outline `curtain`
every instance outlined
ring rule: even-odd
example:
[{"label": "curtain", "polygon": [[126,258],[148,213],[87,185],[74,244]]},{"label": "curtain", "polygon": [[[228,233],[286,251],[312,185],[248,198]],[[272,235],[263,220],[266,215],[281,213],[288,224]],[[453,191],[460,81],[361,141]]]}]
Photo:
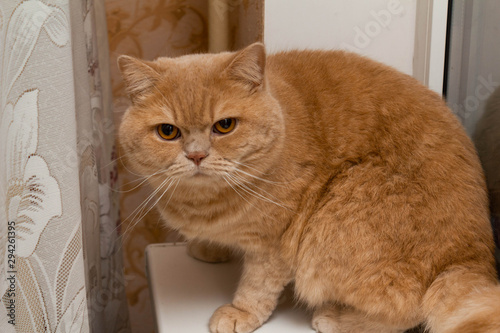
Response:
[{"label": "curtain", "polygon": [[129,332],[128,314],[125,298],[125,283],[122,274],[118,193],[115,189],[117,181],[116,153],[110,91],[106,33],[106,23],[102,15],[95,15],[95,7],[104,8],[101,0],[11,0],[0,2],[0,282],[2,298],[0,309],[0,332]]}]

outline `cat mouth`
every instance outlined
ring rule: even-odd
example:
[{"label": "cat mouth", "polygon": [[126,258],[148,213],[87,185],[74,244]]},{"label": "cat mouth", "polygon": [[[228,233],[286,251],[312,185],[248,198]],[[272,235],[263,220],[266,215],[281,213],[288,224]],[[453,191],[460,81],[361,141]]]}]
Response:
[{"label": "cat mouth", "polygon": [[203,177],[207,177],[210,175],[205,171],[203,170],[198,167],[193,171],[192,177],[198,178]]},{"label": "cat mouth", "polygon": [[207,180],[218,179],[220,175],[219,173],[209,169],[208,170],[199,168],[198,168],[194,170],[193,170],[191,174],[187,177],[191,179],[198,180]]},{"label": "cat mouth", "polygon": [[209,175],[200,171],[198,171],[194,173],[192,177],[198,178],[202,177],[206,177]]}]

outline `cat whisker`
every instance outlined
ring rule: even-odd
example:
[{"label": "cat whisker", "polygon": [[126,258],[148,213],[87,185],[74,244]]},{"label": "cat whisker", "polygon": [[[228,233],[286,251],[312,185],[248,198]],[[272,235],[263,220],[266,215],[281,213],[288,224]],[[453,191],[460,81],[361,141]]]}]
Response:
[{"label": "cat whisker", "polygon": [[[127,227],[123,232],[121,236],[116,239],[121,242],[120,249],[124,246],[128,236],[138,223],[140,223],[143,219],[157,204],[161,199],[168,191],[171,186],[172,186],[173,182],[170,182],[167,187],[163,192],[157,199],[154,204],[151,205],[145,213],[144,209],[149,201],[151,201],[151,199],[158,191],[153,192],[138,208],[141,208],[135,215],[133,219],[135,222]],[[160,189],[166,185],[172,178],[168,178],[157,188]],[[137,216],[140,214],[139,218]]]},{"label": "cat whisker", "polygon": [[177,178],[177,181],[174,187],[170,196],[165,205],[165,206],[169,206],[168,205],[172,198],[179,183],[181,179],[179,178]]},{"label": "cat whisker", "polygon": [[[169,184],[164,192],[165,194],[173,183],[169,181],[173,180],[170,176],[162,182],[137,208],[126,218],[124,219],[122,223],[129,221],[137,220],[132,227],[128,226],[126,230],[124,230],[123,235],[124,235],[136,225],[146,215],[142,213],[146,207],[153,199],[157,193],[161,191],[164,186],[168,183]],[[140,219],[135,219],[139,216],[143,216]],[[154,207],[155,203],[150,207]],[[152,209],[150,208],[146,214]]]},{"label": "cat whisker", "polygon": [[180,178],[179,176],[181,176],[185,174],[187,170],[184,169],[186,168],[179,167],[179,168],[172,170],[170,170],[170,175],[171,177]]},{"label": "cat whisker", "polygon": [[[131,155],[131,153],[127,153],[129,154],[123,154],[114,159],[113,159],[108,163],[103,166],[102,167],[102,168],[106,168],[115,163],[117,163],[123,159],[126,155]],[[123,162],[122,164],[124,164]]]},{"label": "cat whisker", "polygon": [[[270,219],[271,220],[276,221],[276,219],[268,214],[262,211],[259,207],[255,205],[250,201],[244,195],[238,191],[238,187],[234,180],[227,178],[228,174],[225,175],[227,176],[223,176],[223,177],[226,182],[235,192],[235,193],[239,196],[249,204],[255,209],[264,215],[265,217]],[[232,180],[233,184],[231,182]]]},{"label": "cat whisker", "polygon": [[167,207],[173,196],[181,179],[179,178],[177,178],[177,181],[175,185],[169,198],[165,204],[164,206],[164,210]]},{"label": "cat whisker", "polygon": [[283,205],[257,192],[246,185],[233,176],[229,175],[225,176],[229,179],[233,181],[233,184],[249,195],[253,196],[263,201],[274,204],[280,207],[289,211],[291,211],[290,208]]},{"label": "cat whisker", "polygon": [[269,174],[251,166],[248,164],[240,162],[227,159],[224,159],[231,163],[237,164],[253,170],[261,174],[262,175],[271,175]]},{"label": "cat whisker", "polygon": [[254,205],[238,191],[229,180],[229,179],[226,177],[230,175],[227,174],[226,176],[223,176],[223,178],[226,182],[234,191],[237,195],[238,195],[249,204],[253,207],[261,211]]},{"label": "cat whisker", "polygon": [[[243,176],[236,174],[232,174],[234,175],[230,175],[233,179],[237,181],[243,186],[247,188],[252,191],[254,191],[248,187],[251,186],[267,195],[269,197],[277,201],[278,200],[280,200],[267,191],[255,184],[251,182],[246,181]],[[265,197],[263,194],[259,193],[258,194],[260,195],[264,197]]]},{"label": "cat whisker", "polygon": [[[123,232],[120,238],[122,246],[125,242],[130,231],[134,229],[136,225],[142,221],[149,213],[161,200],[168,192],[173,185],[174,187],[172,191],[171,191],[169,199],[167,201],[166,206],[170,202],[180,181],[180,177],[175,181],[175,177],[169,177],[163,181],[146,199],[133,211],[124,221],[130,220],[135,222],[127,227]],[[145,211],[146,207],[152,200],[163,188],[163,192],[161,194],[149,208]],[[132,214],[134,216],[131,218]]]},{"label": "cat whisker", "polygon": [[125,163],[122,160],[126,157],[130,156],[134,156],[134,154],[132,153],[122,153],[117,158],[110,160],[111,161],[100,168],[106,168],[113,164],[114,163],[118,164],[119,163],[123,166],[125,167]]},{"label": "cat whisker", "polygon": [[233,170],[236,173],[241,173],[246,175],[250,177],[267,183],[277,185],[283,186],[290,183],[291,182],[279,182],[273,181],[260,177],[254,175],[250,173],[237,168]]},{"label": "cat whisker", "polygon": [[[145,175],[143,174],[139,174],[128,168],[126,164],[125,163],[121,163],[121,164],[126,171],[131,174],[138,177],[145,177]],[[169,170],[171,166],[165,166],[163,170]],[[137,159],[138,159],[135,155],[133,156]],[[123,158],[123,155],[122,157],[119,158]],[[131,153],[130,155],[132,155]]]},{"label": "cat whisker", "polygon": [[[171,181],[163,192],[157,199],[149,208],[149,209],[138,218],[136,224],[142,220],[158,203],[162,198],[168,191],[171,187],[173,185],[174,181]],[[174,192],[176,187],[179,181],[177,181],[175,186],[174,188]],[[173,194],[173,191],[172,193],[168,201],[170,201],[171,198]]]},{"label": "cat whisker", "polygon": [[139,177],[143,177],[144,176],[133,171],[128,168],[127,167],[126,165],[122,163],[123,167],[127,172],[131,174]]},{"label": "cat whisker", "polygon": [[121,185],[121,187],[132,184],[136,182],[140,182],[138,184],[133,186],[133,188],[126,190],[119,190],[108,187],[108,188],[114,192],[121,193],[128,193],[133,191],[145,184],[150,178],[159,174],[168,172],[166,171],[168,170],[160,170],[150,175],[139,177],[139,179],[135,179],[127,183]]}]

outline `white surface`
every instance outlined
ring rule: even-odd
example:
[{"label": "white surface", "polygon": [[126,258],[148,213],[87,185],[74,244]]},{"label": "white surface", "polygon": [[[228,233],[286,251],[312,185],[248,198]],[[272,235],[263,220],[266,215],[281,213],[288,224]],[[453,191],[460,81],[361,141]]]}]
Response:
[{"label": "white surface", "polygon": [[265,2],[265,13],[264,40],[268,51],[272,52],[297,48],[302,49],[308,48],[317,49],[345,49],[362,54],[392,66],[408,74],[413,75],[413,64],[416,16],[416,0],[306,0],[270,0]]},{"label": "white surface", "polygon": [[444,68],[445,60],[448,1],[420,0],[417,5],[415,46],[414,55],[414,69],[413,76],[431,89],[439,94],[443,93]]},{"label": "white surface", "polygon": [[428,83],[428,87],[441,95],[443,92],[444,66],[445,60],[446,38],[446,34],[448,10],[448,1],[432,1],[432,22],[430,44],[429,74],[428,75],[429,79]]},{"label": "white surface", "polygon": [[[188,256],[184,245],[153,244],[148,246],[146,252],[148,274],[153,304],[159,333],[208,333],[208,322],[214,310],[220,306],[231,302],[233,293],[236,289],[239,277],[240,265],[239,260],[233,260],[229,263],[211,264],[200,262]],[[268,322],[254,332],[261,333],[297,333],[312,332],[309,316],[303,308],[296,307],[290,302],[291,296],[287,292]]]}]

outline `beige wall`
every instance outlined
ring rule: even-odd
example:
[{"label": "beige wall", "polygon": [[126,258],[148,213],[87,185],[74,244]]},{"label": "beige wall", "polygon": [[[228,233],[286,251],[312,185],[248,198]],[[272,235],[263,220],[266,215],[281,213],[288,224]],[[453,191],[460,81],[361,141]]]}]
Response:
[{"label": "beige wall", "polygon": [[413,64],[417,0],[317,0],[304,1],[300,0],[272,0],[265,2],[265,35],[264,40],[269,51],[275,51],[294,48],[331,49],[344,49],[358,53],[388,64],[408,74],[413,75]]}]

